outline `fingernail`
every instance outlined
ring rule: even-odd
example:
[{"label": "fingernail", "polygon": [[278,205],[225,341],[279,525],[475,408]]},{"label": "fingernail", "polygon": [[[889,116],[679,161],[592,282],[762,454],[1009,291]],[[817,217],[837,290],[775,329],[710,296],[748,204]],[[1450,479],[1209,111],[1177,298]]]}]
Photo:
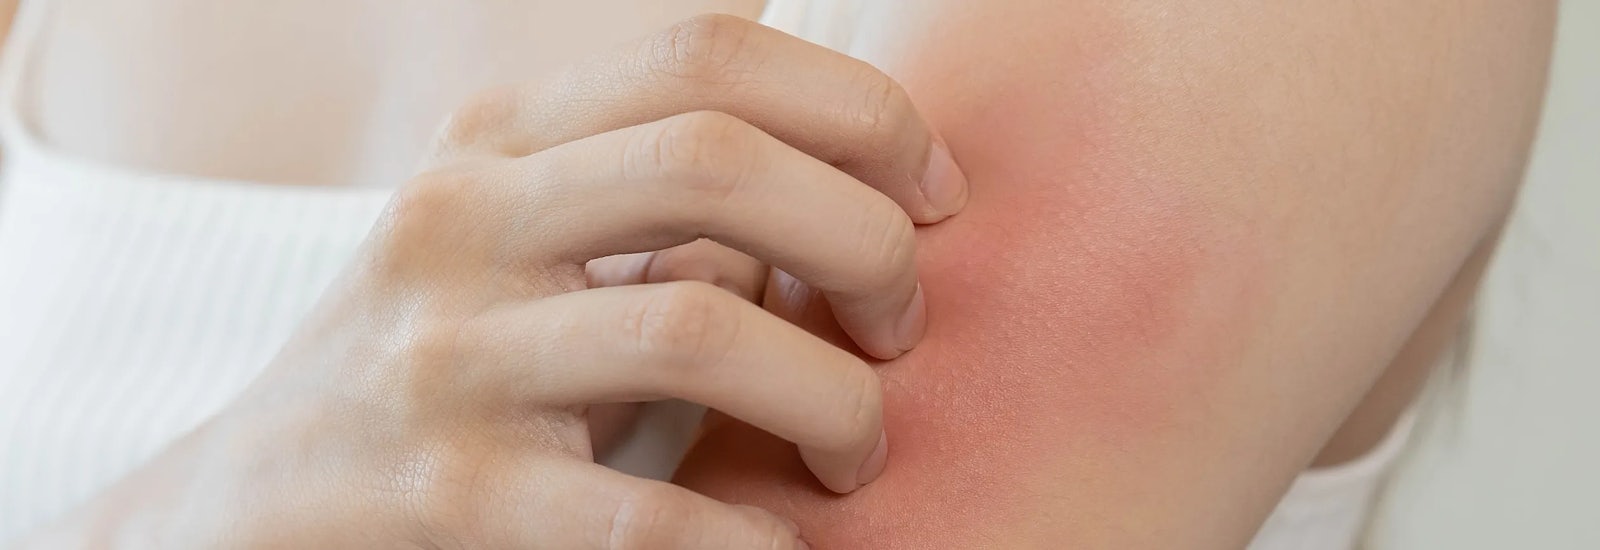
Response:
[{"label": "fingernail", "polygon": [[858,486],[867,484],[876,479],[884,470],[886,463],[887,447],[886,434],[880,431],[880,437],[874,450],[864,462],[858,472]]},{"label": "fingernail", "polygon": [[786,526],[789,532],[798,536],[799,531],[799,527],[797,523],[790,519],[786,517],[781,516],[777,516]]},{"label": "fingernail", "polygon": [[967,200],[968,182],[962,171],[956,164],[946,145],[938,140],[934,140],[931,146],[928,165],[925,171],[920,187],[925,199],[939,213],[946,216],[952,215],[961,210]]},{"label": "fingernail", "polygon": [[795,547],[799,550],[810,550],[811,547],[803,540],[798,540]]},{"label": "fingernail", "polygon": [[921,338],[926,328],[926,308],[923,290],[919,281],[913,297],[906,310],[898,322],[895,334],[897,348],[902,352],[911,350]]}]

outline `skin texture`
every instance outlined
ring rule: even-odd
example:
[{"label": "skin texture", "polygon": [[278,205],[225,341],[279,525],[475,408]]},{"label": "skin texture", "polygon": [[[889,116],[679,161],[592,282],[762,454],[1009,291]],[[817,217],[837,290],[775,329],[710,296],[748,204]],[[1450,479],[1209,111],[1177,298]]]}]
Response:
[{"label": "skin texture", "polygon": [[[203,10],[212,4],[187,0],[153,0],[119,7],[115,2],[76,1],[65,4],[59,17],[73,24],[55,26],[40,57],[39,129],[53,141],[76,153],[157,170],[289,183],[347,183],[351,178],[386,185],[413,172],[412,158],[434,131],[438,115],[481,86],[543,74],[600,45],[645,32],[692,13],[720,11],[754,17],[761,9],[760,0],[656,2],[617,0],[578,3],[525,0],[479,0],[469,9],[440,9],[438,0],[385,3],[386,10],[428,14],[420,19],[390,18],[354,5],[325,2],[281,2],[229,6],[224,14]],[[1400,357],[1314,463],[1333,464],[1369,449],[1405,407],[1433,363],[1433,355],[1414,353]],[[350,72],[350,56],[362,56],[372,41],[348,41],[350,31],[365,29],[391,54],[382,67]],[[138,73],[114,86],[118,93],[109,96],[81,83],[102,78],[107,67],[140,67]],[[249,46],[264,43],[279,46],[285,28],[262,21],[296,22],[294,48]],[[329,24],[309,30],[302,15],[314,8]],[[1457,327],[1459,314],[1432,320],[1448,335]],[[464,28],[485,41],[478,51],[460,38]],[[382,125],[369,137],[354,128],[370,120]],[[16,4],[0,0],[0,29]],[[485,59],[480,51],[516,51],[519,55]],[[173,89],[173,80],[205,82],[204,86]],[[303,79],[308,72],[325,71],[334,77]],[[760,289],[747,277],[726,282]],[[662,264],[677,269],[691,263],[674,260]],[[1468,294],[1473,285],[1465,280],[1457,294]],[[225,66],[209,60],[219,57],[237,61]],[[197,42],[213,44],[212,48],[182,47]],[[147,130],[156,125],[167,130],[154,136]],[[1437,349],[1444,343],[1418,344],[1420,348]],[[705,267],[682,267],[698,276]],[[309,93],[317,102],[298,101]],[[228,38],[218,50],[218,35]]]},{"label": "skin texture", "polygon": [[[664,482],[633,478],[594,463],[590,406],[676,398],[716,408],[800,445],[803,462],[833,492],[850,492],[879,477],[885,463],[880,381],[865,362],[756,306],[750,285],[711,286],[767,264],[792,273],[833,300],[853,342],[883,358],[897,357],[922,339],[926,314],[916,270],[914,218],[935,222],[963,208],[967,182],[901,88],[860,61],[729,15],[689,19],[573,69],[550,86],[534,84],[487,90],[454,112],[423,172],[402,186],[344,273],[253,384],[204,425],[77,510],[23,543],[42,548],[95,547],[703,549],[804,548],[792,523],[753,507],[728,505]],[[794,81],[818,88],[804,103],[774,104],[763,99],[792,89]],[[674,261],[707,270],[671,270]]]},{"label": "skin texture", "polygon": [[[946,346],[955,359],[920,359],[917,353],[901,362],[916,369],[885,368],[886,383],[896,384],[890,395],[892,410],[901,391],[924,410],[911,414],[889,413],[919,430],[895,436],[897,455],[922,452],[923,476],[900,475],[895,488],[854,500],[819,499],[820,503],[769,489],[781,473],[761,469],[757,487],[731,487],[719,480],[701,481],[730,498],[768,501],[776,508],[797,510],[818,537],[850,548],[863,539],[915,547],[911,542],[928,542],[935,547],[950,546],[965,539],[990,542],[1008,539],[994,533],[971,528],[975,525],[1011,526],[1015,540],[1032,541],[1039,523],[1016,519],[1048,512],[1059,531],[1080,534],[1074,540],[1091,547],[1094,534],[1132,548],[1128,538],[1114,539],[1116,529],[1144,531],[1167,523],[1130,515],[1114,496],[1118,491],[1135,493],[1122,498],[1128,502],[1146,501],[1140,511],[1168,522],[1194,516],[1196,507],[1180,505],[1198,500],[1214,508],[1217,496],[1234,497],[1252,484],[1234,484],[1226,477],[1208,494],[1187,481],[1163,488],[1158,482],[1139,495],[1140,465],[1149,465],[1148,478],[1170,475],[1171,466],[1154,457],[1152,440],[1171,437],[1173,454],[1190,461],[1207,456],[1205,445],[1186,447],[1180,439],[1184,425],[1177,420],[1190,417],[1197,401],[1212,407],[1250,404],[1250,395],[1223,395],[1203,374],[1224,375],[1249,368],[1216,366],[1215,361],[1192,359],[1210,354],[1225,360],[1249,348],[1236,334],[1260,335],[1259,326],[1232,316],[1249,314],[1252,307],[1234,307],[1227,292],[1215,293],[1214,288],[1233,289],[1257,301],[1270,301],[1272,292],[1252,288],[1293,276],[1281,274],[1224,273],[1232,262],[1290,255],[1268,245],[1250,242],[1248,236],[1230,235],[1209,225],[1219,217],[1264,217],[1253,202],[1218,211],[1217,205],[1230,205],[1229,194],[1265,194],[1258,201],[1272,204],[1275,190],[1269,185],[1244,189],[1228,186],[1240,182],[1256,184],[1269,177],[1248,172],[1276,165],[1271,176],[1299,184],[1301,174],[1284,169],[1285,150],[1261,160],[1249,158],[1259,151],[1273,152],[1277,146],[1307,154],[1298,169],[1314,164],[1354,180],[1390,184],[1402,179],[1400,189],[1417,182],[1392,176],[1371,178],[1372,169],[1341,171],[1342,163],[1415,158],[1417,136],[1398,140],[1394,127],[1360,136],[1377,136],[1376,145],[1350,147],[1352,128],[1328,132],[1336,113],[1370,114],[1381,110],[1409,123],[1419,120],[1417,105],[1338,109],[1340,100],[1353,89],[1374,97],[1395,96],[1395,82],[1376,82],[1366,74],[1345,74],[1312,82],[1342,92],[1336,95],[1295,88],[1288,115],[1259,112],[1282,106],[1284,87],[1260,86],[1263,76],[1237,67],[1218,68],[1218,59],[1247,66],[1253,61],[1276,61],[1266,76],[1280,76],[1284,68],[1346,73],[1348,63],[1359,65],[1394,52],[1424,55],[1446,67],[1413,71],[1412,78],[1466,84],[1461,98],[1424,89],[1416,94],[1426,97],[1452,97],[1455,109],[1441,107],[1422,119],[1443,118],[1452,133],[1433,128],[1433,133],[1474,135],[1486,143],[1457,143],[1433,166],[1460,160],[1455,179],[1434,174],[1428,181],[1466,182],[1465,212],[1455,212],[1468,234],[1478,231],[1483,206],[1471,192],[1484,185],[1506,186],[1521,159],[1506,159],[1517,154],[1516,142],[1526,138],[1526,127],[1518,125],[1529,111],[1527,85],[1539,79],[1525,75],[1505,77],[1509,90],[1484,91],[1483,73],[1504,74],[1506,65],[1541,66],[1538,19],[1548,15],[1548,6],[1465,4],[1446,14],[1445,21],[1427,21],[1417,13],[1392,13],[1366,6],[1359,11],[1341,4],[1317,13],[1283,13],[1295,9],[1269,5],[1222,7],[1195,5],[1187,12],[1161,14],[1146,6],[1081,2],[1071,6],[1050,6],[1046,3],[994,3],[998,17],[952,12],[952,5],[917,7],[936,17],[917,18],[878,8],[873,16],[893,21],[900,32],[884,34],[858,51],[907,78],[919,101],[937,105],[938,127],[960,130],[999,128],[995,130],[963,132],[952,140],[963,160],[987,161],[982,179],[986,192],[1032,178],[1083,193],[1083,203],[1072,203],[1059,210],[1050,206],[1068,200],[1062,193],[1019,193],[1004,201],[986,201],[990,210],[1003,210],[1012,215],[984,214],[985,228],[975,229],[1029,241],[1012,249],[1004,240],[967,236],[962,247],[926,253],[923,263],[969,274],[944,277],[936,294],[972,292],[976,297],[930,298],[930,307],[953,312],[951,316],[981,318],[990,323],[938,330],[960,343]],[[234,167],[192,166],[193,154],[158,155],[157,167],[201,173],[239,174],[291,181],[344,180],[350,172],[324,167],[348,162],[348,151],[302,140],[267,140],[274,143],[291,143],[334,154],[330,163],[308,163],[304,151],[249,151],[245,171]],[[907,486],[942,484],[939,472],[973,479],[949,491],[924,491],[943,500],[920,500],[932,513],[908,514],[899,498]],[[1070,266],[1061,272],[1078,280],[1025,271],[1019,274],[984,271],[982,264],[949,258],[981,258],[1006,267],[1032,263],[1029,255]],[[1045,56],[1016,56],[1016,48],[1052,44],[1027,32],[1030,22],[1063,22],[1051,33],[1077,50],[1066,56],[1047,47]],[[1032,231],[1067,233],[1062,226],[1090,235],[1064,245],[1050,239],[1026,239],[1030,232],[996,229],[1026,226],[1017,218],[1057,215],[1059,225],[1033,224]],[[1443,59],[1395,34],[1395,29],[1442,41],[1441,34],[1462,44],[1458,58]],[[1027,425],[1014,436],[1005,423],[1030,423],[1038,412],[1025,407],[1044,408],[1047,418],[1065,419],[1071,428],[1065,445],[1059,426],[1041,435],[1037,425]],[[1203,432],[1209,435],[1235,433],[1254,424],[1237,421],[1238,413],[1190,421],[1188,427],[1224,426]],[[1009,169],[1018,162],[1007,151],[1031,151],[1052,159],[1066,152],[1075,157],[1066,167],[1038,163],[1030,169]],[[1092,455],[1055,466],[1005,459],[1032,452],[1055,457],[1069,450]],[[1143,196],[1095,197],[1097,188],[1134,184],[1154,188]],[[747,449],[752,455],[770,451],[778,466],[793,465],[793,450],[773,444]],[[1019,386],[1040,385],[1041,377],[1052,376],[1077,385],[1056,395]],[[989,509],[996,523],[959,522],[949,518],[951,508],[967,512]],[[77,135],[129,144],[136,141],[104,136],[103,117],[87,117],[93,122]],[[1221,337],[1215,340],[1195,335],[1185,321],[1227,322],[1230,329],[1198,333]],[[1183,183],[1212,187],[1221,198],[1205,191],[1177,199],[1167,196]],[[1377,32],[1355,38],[1349,36],[1352,22],[1384,21]],[[856,516],[827,517],[818,507],[836,506],[855,501]],[[965,376],[943,384],[918,381],[927,371],[960,373]],[[1147,223],[1146,230],[1177,230],[1161,237],[1120,232],[1159,217],[1163,223]],[[1019,362],[1021,373],[996,368],[994,358],[974,355],[991,352]],[[1038,446],[989,449],[970,440],[993,436],[1010,445],[1034,444]],[[1275,124],[1308,120],[1317,124],[1290,125],[1286,144],[1266,138],[1285,136],[1272,131]],[[1021,406],[1010,408],[968,396],[969,392],[992,398],[1014,397]],[[1040,364],[1069,354],[1070,376]],[[1062,350],[1006,351],[1002,348],[1035,346],[1039,340],[1052,341]],[[1420,236],[1409,242],[1445,242],[1446,256],[1460,248],[1460,238],[1435,240]],[[1372,373],[1358,361],[1345,373],[1358,384]],[[897,525],[923,528],[920,534],[895,531],[861,534],[867,528],[889,528]],[[404,128],[412,134],[429,132],[434,119],[431,115]],[[1328,46],[1310,47],[1287,38],[1311,30],[1305,40],[1328,40]],[[303,133],[306,119],[285,118],[288,136]],[[1156,517],[1162,495],[1173,501],[1173,518]],[[1218,296],[1211,305],[1173,305],[1196,296]],[[1353,195],[1407,204],[1364,188],[1351,191]],[[964,36],[997,36],[1007,36],[991,45],[975,44]],[[1291,224],[1261,222],[1258,232],[1272,234]],[[1353,151],[1357,157],[1325,161],[1328,151]],[[946,467],[946,457],[966,454],[961,470]],[[197,156],[225,160],[247,147]],[[1213,252],[1192,253],[1186,260],[1177,253],[1192,247],[1213,247]],[[1319,132],[1337,134],[1312,144],[1301,138]],[[701,453],[713,453],[724,436],[713,436]],[[1274,456],[1263,459],[1272,473],[1286,459]],[[1379,154],[1385,146],[1414,145],[1401,153]],[[1011,291],[983,291],[980,286],[1011,283]],[[1401,301],[1396,316],[1405,317],[1418,308]],[[1189,464],[1193,472],[1216,472],[1217,465]],[[1170,380],[1162,375],[1194,372],[1199,381],[1182,378]],[[215,145],[203,132],[190,132],[198,144]],[[830,539],[815,526],[825,523],[839,531]],[[1060,396],[1069,395],[1089,403],[1060,405]],[[931,230],[925,240],[960,240]],[[1089,315],[1069,316],[1059,312],[1070,307],[1082,308]],[[77,112],[70,101],[61,101],[57,113]],[[1023,477],[1032,470],[1051,470],[1054,476]],[[1152,320],[1129,314],[1139,306],[1147,309]],[[124,152],[129,162],[142,163],[151,158]],[[985,26],[1007,28],[1005,33],[971,31]],[[1402,280],[1398,287],[1413,289],[1430,285]],[[1234,437],[1256,446],[1266,436]],[[1183,392],[1210,395],[1208,399],[1181,399]],[[1375,126],[1371,120],[1350,125],[1366,131]],[[1334,388],[1337,400],[1349,400],[1350,392]],[[1134,371],[1126,375],[1107,371],[1109,365]],[[1041,76],[1034,63],[1058,70]],[[1129,461],[1122,469],[1105,465],[1118,459]],[[1037,9],[1032,18],[1015,16],[1024,9]],[[1045,122],[1061,126],[1052,132],[1037,128]],[[139,136],[151,125],[129,124]],[[1384,322],[1381,328],[1397,335],[1404,333]],[[74,63],[45,63],[51,67],[75,67]],[[394,86],[388,89],[424,89],[428,86]],[[975,334],[978,325],[989,331],[1001,335]],[[1306,409],[1325,410],[1326,404],[1312,403]],[[1257,131],[1255,141],[1236,134]],[[1453,120],[1442,112],[1477,119]],[[1117,230],[1090,224],[1123,224]],[[1359,209],[1329,206],[1335,213]],[[1310,415],[1325,423],[1334,415]],[[1260,92],[1237,98],[1240,89]],[[1368,294],[1350,301],[1374,302]],[[1142,340],[1147,350],[1124,340]],[[1236,441],[1215,446],[1238,449]],[[1176,234],[1188,244],[1168,242]],[[1291,445],[1290,455],[1301,452],[1302,446]],[[1383,233],[1377,229],[1352,241]],[[1416,167],[1394,163],[1390,170]],[[1325,185],[1330,178],[1306,178]],[[1424,216],[1429,223],[1448,216]],[[435,72],[427,72],[429,81],[440,80]],[[268,82],[292,80],[272,77],[266,72]],[[1092,292],[1105,293],[1099,297],[1077,296]],[[1164,349],[1168,347],[1187,347],[1179,353]],[[189,474],[180,464],[174,475]],[[1450,264],[1430,257],[1425,263]],[[972,366],[951,365],[959,358]],[[1413,63],[1417,59],[1401,59],[1394,64]],[[1437,25],[1448,32],[1428,33]],[[1054,132],[1083,134],[1068,138]],[[982,105],[958,105],[970,99]],[[1109,454],[1103,447],[1121,445]],[[390,173],[408,168],[390,166]],[[1055,235],[1071,242],[1073,235]],[[1171,286],[1198,287],[1181,291]],[[958,419],[968,423],[952,429]],[[1389,296],[1406,296],[1396,289]],[[1039,87],[1049,94],[1030,92]],[[80,150],[98,146],[90,142]],[[1309,261],[1316,268],[1326,264]]]},{"label": "skin texture", "polygon": [[[1124,459],[1152,436],[1185,428],[1178,415],[1190,398],[1180,382],[1209,375],[1185,371],[1194,365],[1173,354],[1150,355],[1146,344],[1185,338],[1198,353],[1219,354],[1207,342],[1180,332],[1179,319],[1193,319],[1193,281],[1206,281],[1248,299],[1244,277],[1231,280],[1214,265],[1204,265],[1188,239],[1157,243],[1143,235],[1182,234],[1184,222],[1151,215],[1149,197],[1107,196],[1117,207],[1072,209],[1066,216],[1122,227],[1118,232],[1062,241],[1049,226],[1061,218],[995,206],[1036,201],[1019,187],[974,196],[966,214],[922,232],[921,267],[930,298],[927,342],[901,359],[882,366],[892,462],[884,477],[847,500],[821,493],[805,476],[787,475],[796,466],[788,448],[743,425],[725,424],[709,433],[678,480],[714,495],[799,514],[829,528],[806,532],[818,547],[944,547],[953,540],[968,544],[973,525],[1005,526],[1039,505],[1018,483],[1040,489],[1072,487],[1073,491],[1118,491],[1117,478],[1065,475],[1052,480],[1019,478],[1041,470],[1041,456],[1069,456],[1080,440],[1120,449]],[[780,475],[790,492],[772,496],[755,489]],[[812,311],[808,327],[826,326],[827,311]],[[1094,291],[1078,294],[1062,284],[1063,276]],[[862,521],[865,533],[831,526]],[[820,329],[836,343],[849,345],[839,332]],[[743,452],[754,440],[770,444],[767,448]],[[916,512],[905,503],[939,503]],[[1074,311],[1072,322],[1062,322],[1059,311]],[[1116,467],[1137,471],[1137,463],[1122,463]],[[987,234],[993,241],[961,237]],[[1037,258],[1070,260],[1042,264]]]},{"label": "skin texture", "polygon": [[1439,375],[1450,377],[1469,376],[1472,326],[1469,316],[1476,291],[1496,247],[1501,230],[1497,229],[1492,236],[1480,244],[1441,297],[1381,377],[1318,454],[1311,466],[1318,467],[1342,464],[1357,459],[1376,447],[1422,391],[1436,367],[1447,370]]},{"label": "skin texture", "polygon": [[[802,475],[786,445],[731,421],[713,424],[679,473],[679,483],[727,501],[756,504],[794,518],[815,548],[1239,548],[1245,544],[1296,473],[1309,464],[1389,365],[1494,230],[1511,202],[1537,114],[1553,9],[1549,2],[1453,1],[1444,6],[1409,3],[1016,3],[876,3],[864,19],[887,32],[864,34],[854,52],[899,78],[945,138],[973,184],[966,211],[917,235],[930,321],[923,346],[881,366],[891,458],[881,480],[847,497],[830,496]],[[831,331],[808,291],[769,284],[769,307],[825,335]]]}]

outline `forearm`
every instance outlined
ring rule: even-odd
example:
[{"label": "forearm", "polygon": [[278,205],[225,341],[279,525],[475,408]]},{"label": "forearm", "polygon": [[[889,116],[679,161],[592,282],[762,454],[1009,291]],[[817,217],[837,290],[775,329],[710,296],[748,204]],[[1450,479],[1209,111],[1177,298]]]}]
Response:
[{"label": "forearm", "polygon": [[815,492],[784,467],[734,466],[752,457],[782,458],[791,452],[753,445],[763,437],[738,426],[712,431],[681,476],[689,486],[799,517],[818,547],[960,547],[1068,541],[1086,547],[1239,547],[1385,366],[1477,244],[1503,216],[1515,188],[1538,106],[1551,6],[1508,2],[1453,2],[1449,9],[1405,4],[1185,4],[1185,8],[1014,2],[917,4],[915,15],[887,6],[870,11],[896,29],[858,52],[899,78],[946,136],[974,187],[964,214],[921,232],[919,253],[930,312],[929,338],[909,356],[884,366],[891,458],[884,479],[842,500]]},{"label": "forearm", "polygon": [[299,434],[327,423],[327,414],[308,414],[281,397],[265,407],[236,407],[207,420],[138,467],[65,514],[11,542],[19,549],[224,548],[265,548],[306,547],[304,537],[327,535],[327,547],[361,548],[365,537],[381,536],[365,520],[383,515],[378,499],[360,498],[358,476],[350,475],[332,482],[306,479],[300,472],[344,465]]}]

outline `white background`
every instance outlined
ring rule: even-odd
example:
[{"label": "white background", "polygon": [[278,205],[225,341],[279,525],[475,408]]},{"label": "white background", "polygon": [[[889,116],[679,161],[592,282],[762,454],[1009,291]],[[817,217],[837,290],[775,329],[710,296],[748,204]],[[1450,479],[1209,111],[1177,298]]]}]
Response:
[{"label": "white background", "polygon": [[1523,192],[1479,301],[1478,331],[1469,369],[1455,388],[1435,388],[1446,400],[1424,419],[1413,447],[1384,500],[1369,546],[1373,550],[1430,549],[1600,549],[1600,0],[1564,0],[1546,109]]}]

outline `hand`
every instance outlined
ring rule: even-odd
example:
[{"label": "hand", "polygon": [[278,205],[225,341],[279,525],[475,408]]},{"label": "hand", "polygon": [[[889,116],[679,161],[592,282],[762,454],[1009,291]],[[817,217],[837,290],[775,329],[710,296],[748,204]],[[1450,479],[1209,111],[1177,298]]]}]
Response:
[{"label": "hand", "polygon": [[[456,112],[425,172],[402,188],[357,259],[260,378],[224,412],[101,500],[94,524],[135,507],[159,518],[122,521],[118,536],[159,524],[165,531],[140,537],[163,545],[323,548],[802,548],[794,524],[757,509],[726,505],[667,483],[632,478],[594,464],[586,413],[590,405],[675,397],[704,404],[797,443],[806,463],[829,489],[846,493],[875,478],[886,459],[878,379],[865,363],[714,285],[691,281],[592,288],[590,283],[644,283],[689,268],[706,270],[694,276],[752,296],[766,262],[826,294],[847,331],[870,354],[890,358],[917,343],[925,320],[914,260],[913,221],[937,221],[962,206],[966,183],[898,85],[865,64],[746,21],[720,16],[692,19],[621,54],[597,59],[552,83],[490,92]],[[589,261],[619,254],[604,265],[588,273]]]}]

